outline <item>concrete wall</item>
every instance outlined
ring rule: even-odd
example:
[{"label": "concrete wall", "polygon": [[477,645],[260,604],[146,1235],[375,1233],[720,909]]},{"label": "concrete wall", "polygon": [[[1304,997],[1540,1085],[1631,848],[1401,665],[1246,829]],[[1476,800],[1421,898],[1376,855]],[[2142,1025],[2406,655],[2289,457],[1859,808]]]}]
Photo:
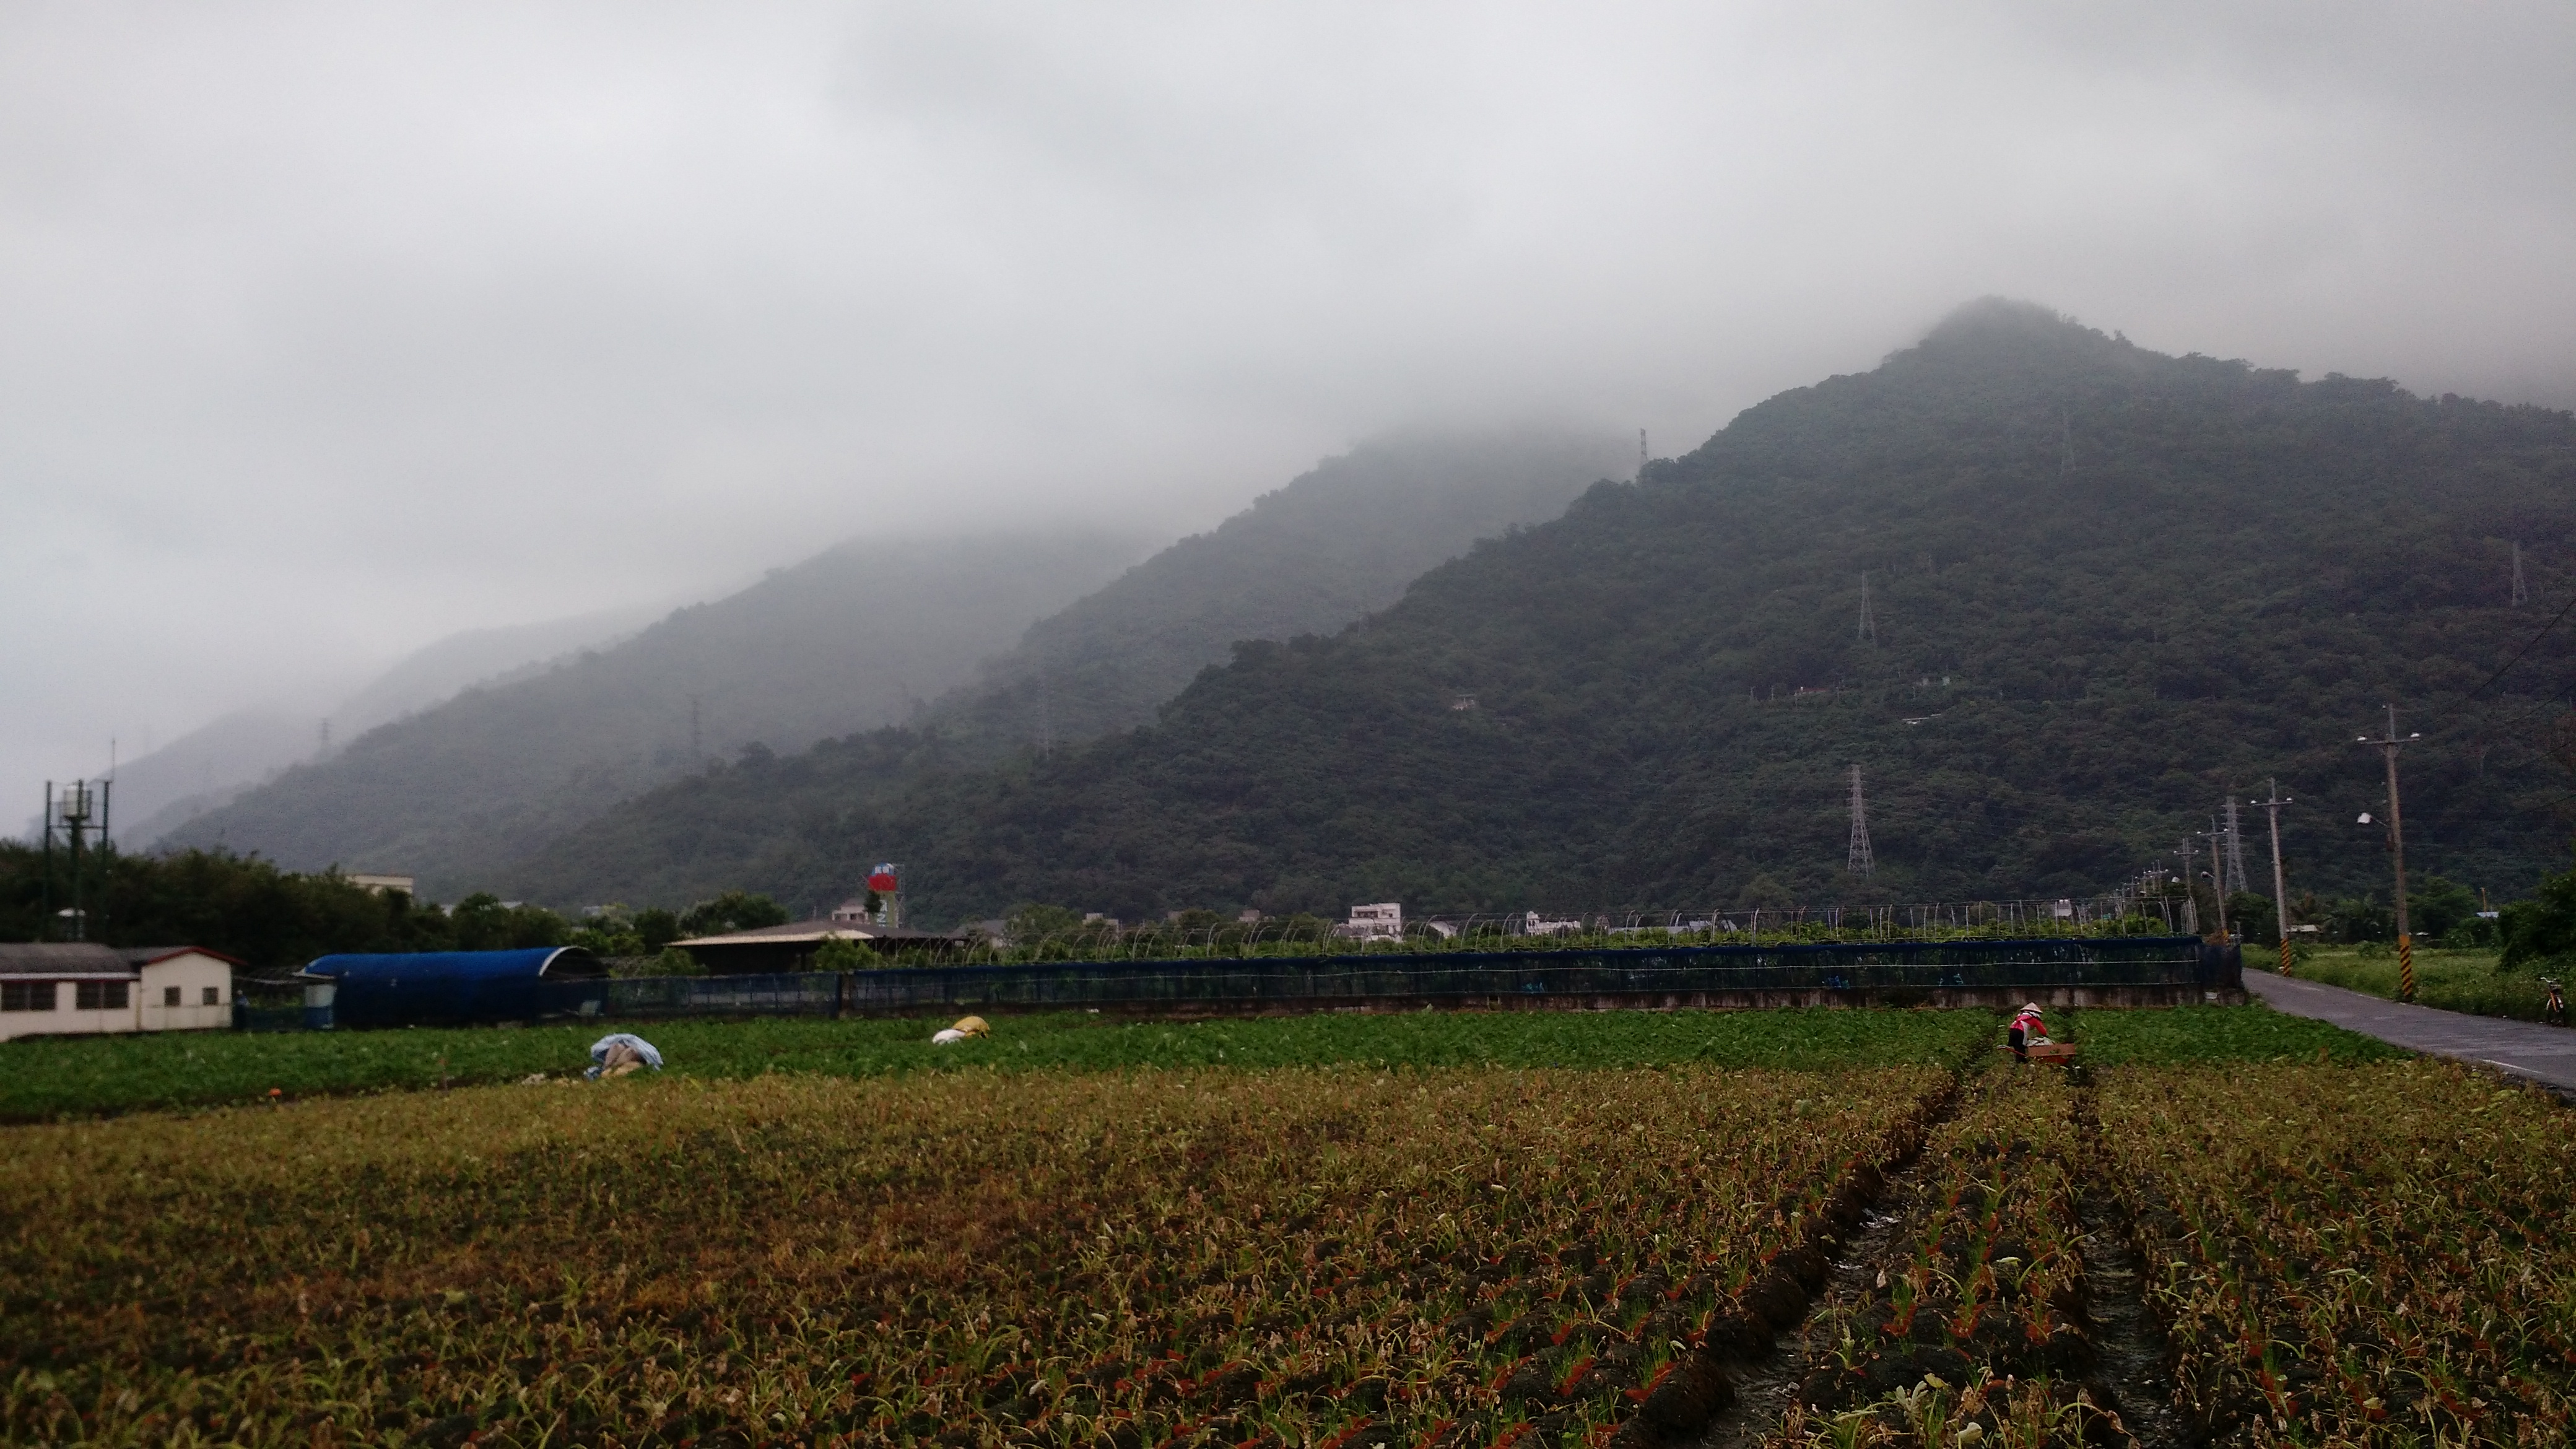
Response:
[{"label": "concrete wall", "polygon": [[[233,989],[230,963],[193,950],[143,967],[137,993],[137,1019],[140,1030],[151,1031],[229,1028],[232,1016]],[[178,993],[176,1006],[168,1004],[172,990]]]}]

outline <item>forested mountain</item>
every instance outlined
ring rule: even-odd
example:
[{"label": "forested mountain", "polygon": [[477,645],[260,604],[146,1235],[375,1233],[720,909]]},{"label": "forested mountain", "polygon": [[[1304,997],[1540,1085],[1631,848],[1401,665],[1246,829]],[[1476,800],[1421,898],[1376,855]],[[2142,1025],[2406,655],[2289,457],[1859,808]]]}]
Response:
[{"label": "forested mountain", "polygon": [[415,873],[426,896],[447,900],[487,884],[498,866],[642,791],[719,759],[799,750],[819,738],[905,719],[972,675],[975,661],[1008,646],[1032,621],[1095,588],[1148,552],[1145,540],[1102,534],[1054,534],[838,547],[721,600],[682,609],[619,643],[463,694],[354,738],[328,759],[301,765],[168,833],[162,844],[255,851],[288,868]]},{"label": "forested mountain", "polygon": [[[692,778],[638,799],[521,867],[514,883],[543,899],[679,899],[729,885],[821,900],[876,858],[907,862],[916,919],[959,918],[1038,900],[1138,916],[1188,906],[1339,911],[1353,901],[1400,899],[1416,910],[2028,897],[2096,891],[2171,855],[2222,803],[2275,777],[2297,800],[2283,820],[2294,890],[2384,890],[2380,783],[2378,755],[2354,745],[2390,701],[2424,738],[2405,752],[2409,865],[2511,895],[2564,857],[2566,774],[2542,749],[2576,669],[2576,625],[2542,633],[2576,582],[2576,420],[2561,412],[2410,395],[2390,384],[2156,354],[2024,305],[1973,305],[1874,370],[1791,391],[1748,410],[1694,453],[1587,492],[1561,520],[1489,542],[1420,579],[1397,605],[1331,637],[1251,645],[1167,704],[1155,725],[996,768],[936,768],[951,747],[938,731],[882,730]],[[1863,766],[1879,870],[1865,881],[1844,873],[1848,769]],[[2511,600],[2518,542],[2532,603]],[[2249,866],[2266,872],[2257,812]]]},{"label": "forested mountain", "polygon": [[228,714],[118,768],[115,779],[117,838],[131,848],[144,848],[197,816],[228,802],[286,767],[329,753],[324,726],[343,742],[381,724],[444,701],[470,685],[500,683],[579,648],[605,645],[650,621],[647,611],[618,610],[522,625],[462,631],[415,651],[337,702],[310,698],[297,707],[275,704]]},{"label": "forested mountain", "polygon": [[1029,630],[1016,649],[986,663],[975,686],[958,691],[936,711],[957,749],[968,738],[1016,745],[1069,743],[1145,723],[1204,668],[1224,662],[1237,641],[1330,633],[1396,601],[1414,578],[1484,538],[1556,517],[1589,483],[1634,472],[1634,451],[1610,435],[1529,428],[1493,434],[1417,432],[1375,439],[1321,464],[1205,534],[1186,538]]}]

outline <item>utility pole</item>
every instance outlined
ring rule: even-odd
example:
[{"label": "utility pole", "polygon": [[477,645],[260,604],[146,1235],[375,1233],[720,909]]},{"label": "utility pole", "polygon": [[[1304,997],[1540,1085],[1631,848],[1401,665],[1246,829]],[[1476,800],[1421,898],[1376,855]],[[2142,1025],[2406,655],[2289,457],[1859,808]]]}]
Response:
[{"label": "utility pole", "polygon": [[2186,888],[2184,904],[2185,928],[2190,934],[2198,935],[2199,931],[2194,884],[2196,877],[2193,867],[2193,850],[2190,836],[2186,836],[2182,841],[2178,853],[2182,858],[2184,867],[2181,879]]},{"label": "utility pole", "polygon": [[2279,974],[2286,976],[2293,975],[2291,949],[2288,937],[2290,925],[2278,820],[2279,809],[2292,802],[2290,798],[2280,795],[2276,778],[2270,781],[2270,798],[2257,804],[2267,809],[2269,816],[2272,867],[2276,901],[2276,931],[2279,949]]},{"label": "utility pole", "polygon": [[1862,575],[1860,614],[1857,634],[1861,641],[1873,644],[1877,642],[1874,619],[1869,589],[1869,575],[1865,570]]},{"label": "utility pole", "polygon": [[1850,835],[1847,869],[1854,875],[1867,877],[1874,873],[1874,859],[1866,822],[1861,767],[1856,763],[1851,767],[1850,820]]},{"label": "utility pole", "polygon": [[2393,703],[2387,707],[2387,735],[2377,740],[2361,736],[2355,743],[2381,750],[2384,758],[2389,799],[2388,832],[2393,862],[2395,886],[2395,915],[2400,972],[2399,1001],[2412,1003],[2415,993],[2402,839],[2402,829],[2397,754],[2402,745],[2421,738],[2419,734],[2410,734],[2401,739],[2396,734]]}]

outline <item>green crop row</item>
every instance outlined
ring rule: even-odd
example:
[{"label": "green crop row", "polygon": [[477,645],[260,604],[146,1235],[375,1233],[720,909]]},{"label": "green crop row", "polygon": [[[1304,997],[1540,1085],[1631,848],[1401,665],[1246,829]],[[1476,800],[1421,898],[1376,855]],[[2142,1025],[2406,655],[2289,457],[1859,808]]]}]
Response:
[{"label": "green crop row", "polygon": [[[724,1080],[784,1071],[867,1077],[927,1071],[1311,1067],[1332,1065],[1649,1067],[1684,1063],[1801,1070],[1968,1061],[2000,1041],[2000,1018],[1982,1010],[1813,1009],[1757,1012],[1599,1012],[1328,1014],[1174,1022],[1074,1013],[995,1018],[992,1039],[937,1048],[928,1038],[946,1019],[682,1021],[629,1025],[661,1048],[671,1074]],[[261,1034],[210,1032],[34,1039],[0,1043],[0,1122],[259,1100],[505,1082],[580,1070],[601,1025]],[[2368,1038],[2257,1007],[2088,1012],[2080,1020],[2087,1053],[2101,1063],[2311,1059],[2321,1050],[2339,1062],[2403,1055]]]}]

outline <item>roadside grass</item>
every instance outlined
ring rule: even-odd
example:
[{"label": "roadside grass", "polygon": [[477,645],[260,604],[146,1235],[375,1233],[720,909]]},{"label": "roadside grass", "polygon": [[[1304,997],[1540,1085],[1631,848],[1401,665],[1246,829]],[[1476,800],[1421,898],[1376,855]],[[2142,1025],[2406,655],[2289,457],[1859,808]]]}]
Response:
[{"label": "roadside grass", "polygon": [[[1989,1010],[1810,1009],[1722,1012],[1330,1013],[1170,1022],[1077,1013],[993,1017],[993,1038],[939,1048],[927,1038],[950,1017],[828,1021],[802,1018],[268,1034],[210,1032],[32,1039],[0,1043],[0,1122],[255,1102],[275,1091],[286,1098],[510,1082],[541,1073],[564,1078],[587,1066],[589,1044],[606,1030],[635,1030],[662,1050],[671,1076],[722,1081],[782,1072],[867,1077],[943,1071],[1249,1069],[1336,1066],[1633,1068],[1684,1065],[1819,1071],[1902,1065],[1953,1065],[1978,1060],[2000,1043],[2003,1015]],[[2104,1065],[2327,1059],[2352,1063],[2406,1055],[2366,1037],[2257,1006],[2116,1010],[2051,1015],[2061,1039],[2082,1043],[2088,1061]]]},{"label": "roadside grass", "polygon": [[[2495,951],[2416,950],[2417,1004],[2466,1013],[2539,1022],[2546,997],[2537,977],[2551,972],[2498,974]],[[2397,1000],[2398,964],[2392,947],[2381,947],[2377,953],[2363,954],[2367,947],[2315,952],[2295,968],[2296,977]],[[2255,969],[2249,952],[2248,970]]]}]

